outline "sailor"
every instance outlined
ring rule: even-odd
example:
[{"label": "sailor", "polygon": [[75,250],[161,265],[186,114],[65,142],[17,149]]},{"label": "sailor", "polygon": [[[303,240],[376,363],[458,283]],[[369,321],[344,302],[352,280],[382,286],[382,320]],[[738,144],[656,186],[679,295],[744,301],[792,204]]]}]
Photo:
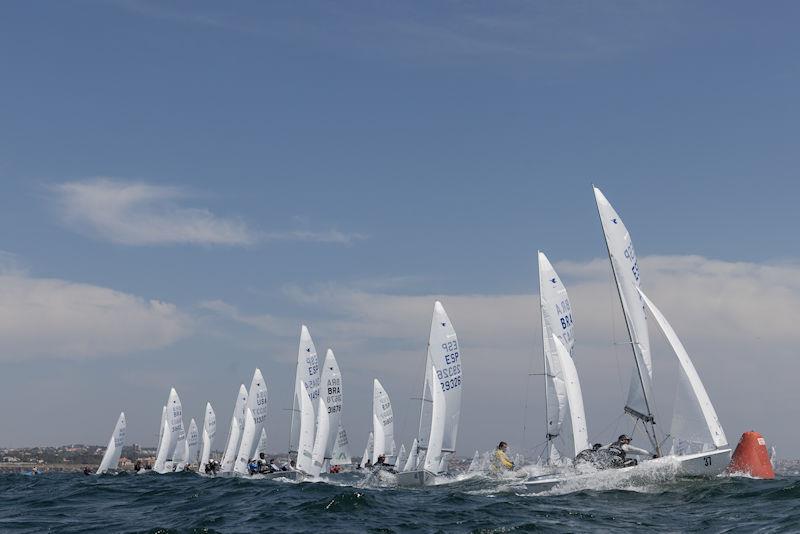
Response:
[{"label": "sailor", "polygon": [[257,471],[260,473],[266,473],[270,472],[265,456],[265,453],[261,452],[257,461]]},{"label": "sailor", "polygon": [[258,463],[256,459],[251,459],[248,463],[247,465],[248,469],[250,475],[253,475],[259,472],[259,467]]},{"label": "sailor", "polygon": [[269,472],[275,472],[280,471],[280,469],[277,465],[275,459],[271,459],[269,463]]},{"label": "sailor", "polygon": [[139,459],[137,459],[134,465],[134,471],[137,472],[141,470],[142,470],[143,466],[142,461]]},{"label": "sailor", "polygon": [[373,463],[372,463],[371,459],[367,459],[367,460],[364,465],[364,468],[368,469],[373,467]]},{"label": "sailor", "polygon": [[84,475],[91,475],[91,471],[89,467],[87,466],[85,466],[83,470]]},{"label": "sailor", "polygon": [[385,455],[381,454],[383,455],[379,455],[375,464],[373,465],[376,466],[384,466],[386,465],[385,461],[386,459]]},{"label": "sailor", "polygon": [[220,465],[218,461],[214,459],[208,459],[210,460],[206,463],[205,470],[206,474],[210,474],[215,475],[219,469]]},{"label": "sailor", "polygon": [[602,448],[602,444],[596,443],[591,447],[593,448],[583,450],[578,453],[575,458],[574,463],[577,464],[582,462],[586,462],[594,464],[597,458],[597,452]]},{"label": "sailor", "polygon": [[621,465],[615,465],[621,467],[627,467],[639,464],[637,460],[632,458],[627,458],[627,454],[642,456],[657,457],[652,452],[630,445],[632,438],[624,434],[618,437],[617,441],[609,445],[607,449],[611,454],[617,457],[621,460]]},{"label": "sailor", "polygon": [[514,470],[514,464],[508,457],[506,452],[509,445],[505,441],[501,441],[498,445],[495,451],[493,461],[493,467],[496,471],[509,470]]}]

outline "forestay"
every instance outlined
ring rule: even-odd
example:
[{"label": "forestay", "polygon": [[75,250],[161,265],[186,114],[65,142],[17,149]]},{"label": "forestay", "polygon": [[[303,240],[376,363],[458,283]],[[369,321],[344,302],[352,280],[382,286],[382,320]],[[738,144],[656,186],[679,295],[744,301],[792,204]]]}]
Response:
[{"label": "forestay", "polygon": [[393,412],[391,402],[388,394],[378,379],[374,379],[373,386],[373,423],[374,449],[372,453],[372,458],[373,464],[377,462],[378,458],[382,456],[388,457],[394,455],[394,437]]},{"label": "forestay", "polygon": [[[290,436],[289,454],[298,452],[300,435],[302,428],[301,400],[300,385],[305,383],[305,388],[312,402],[316,404],[320,388],[320,367],[316,349],[307,327],[302,324],[296,369]],[[311,424],[316,423],[312,417]],[[312,435],[315,429],[311,428]]]},{"label": "forestay", "polygon": [[631,381],[626,407],[628,413],[647,422],[653,422],[652,389],[653,374],[648,330],[643,302],[638,292],[640,277],[636,253],[629,233],[622,220],[600,190],[595,187],[594,192],[600,218],[611,264],[624,314],[636,365]]},{"label": "forestay", "polygon": [[210,454],[212,449],[216,432],[216,415],[210,402],[207,402],[205,413],[201,443],[201,448],[200,459],[198,467],[198,472],[203,473],[210,458]]},{"label": "forestay", "polygon": [[126,428],[126,420],[124,412],[120,414],[111,437],[96,474],[100,475],[105,473],[111,469],[116,469],[122,452],[122,448],[125,446]]},{"label": "forestay", "polygon": [[674,408],[671,432],[673,439],[673,454],[688,454],[707,451],[716,448],[726,447],[728,442],[714,407],[687,351],[666,318],[645,294],[640,290],[638,291],[680,363],[679,386]]},{"label": "forestay", "polygon": [[[434,389],[440,389],[444,399],[443,432],[441,444],[442,452],[455,452],[460,414],[462,387],[462,371],[460,350],[455,330],[441,302],[435,301],[429,338],[423,388],[418,447],[425,450],[429,445],[434,393]],[[431,367],[435,367],[437,371],[435,378],[430,375]]]},{"label": "forestay", "polygon": [[220,472],[224,473],[232,471],[237,457],[241,435],[243,431],[245,422],[245,411],[247,407],[248,394],[246,388],[242,383],[238,391],[229,429],[228,437],[220,468]]}]

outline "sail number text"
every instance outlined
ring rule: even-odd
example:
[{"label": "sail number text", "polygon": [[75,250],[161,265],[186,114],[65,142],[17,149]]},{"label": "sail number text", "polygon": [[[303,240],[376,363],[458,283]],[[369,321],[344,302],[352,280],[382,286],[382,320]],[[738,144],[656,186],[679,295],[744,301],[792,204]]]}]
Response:
[{"label": "sail number text", "polygon": [[446,391],[457,388],[461,385],[461,375],[460,356],[458,350],[458,344],[456,339],[442,344],[442,348],[445,352],[444,360],[447,365],[444,369],[437,370],[437,377],[439,380],[442,391]]}]

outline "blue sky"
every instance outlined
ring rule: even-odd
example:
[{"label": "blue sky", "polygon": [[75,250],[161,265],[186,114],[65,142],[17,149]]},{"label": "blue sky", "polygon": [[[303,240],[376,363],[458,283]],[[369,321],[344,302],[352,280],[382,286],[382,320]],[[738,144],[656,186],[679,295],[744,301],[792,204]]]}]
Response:
[{"label": "blue sky", "polygon": [[[289,437],[283,409],[291,403],[292,364],[301,320],[308,324],[320,350],[332,344],[345,376],[347,421],[356,453],[367,430],[372,375],[381,379],[409,421],[401,435],[407,439],[416,425],[411,401],[420,381],[432,299],[442,298],[455,323],[473,324],[474,305],[493,318],[502,317],[505,298],[533,302],[530,317],[515,318],[520,345],[503,345],[503,323],[479,335],[459,329],[463,342],[491,360],[491,347],[504,347],[484,390],[476,387],[461,436],[466,450],[489,446],[504,436],[518,441],[525,385],[516,375],[538,354],[535,257],[537,247],[576,274],[605,254],[590,184],[600,185],[632,231],[640,257],[703,257],[686,268],[746,269],[731,280],[732,300],[750,311],[736,289],[780,286],[787,301],[762,303],[768,315],[790,323],[799,301],[796,237],[800,59],[796,4],[665,2],[458,2],[385,4],[153,2],[131,0],[6,4],[0,22],[0,244],[6,279],[0,385],[0,445],[105,440],[121,408],[127,411],[132,438],[146,442],[156,433],[161,406],[173,382],[184,399],[185,412],[200,417],[207,397],[226,421],[238,386],[260,365],[272,390],[271,449],[280,450]],[[728,386],[747,375],[718,376],[712,369],[731,358],[698,323],[718,321],[722,339],[728,316],[694,317],[680,303],[707,297],[688,293],[665,313],[686,316],[687,344],[710,348],[707,383],[733,441],[748,425],[769,430],[773,414],[726,406]],[[763,323],[777,374],[794,374],[792,327]],[[598,420],[608,420],[621,408],[610,384],[583,385]],[[797,432],[774,424],[779,448],[799,455]],[[514,384],[507,398],[486,401],[506,376]],[[665,296],[682,290],[681,273],[663,283]],[[367,332],[357,326],[372,316],[399,324],[371,323]],[[32,417],[14,408],[33,395]],[[38,422],[56,409],[54,423]],[[653,272],[670,271],[653,259]],[[791,396],[778,387],[776,401]]]}]

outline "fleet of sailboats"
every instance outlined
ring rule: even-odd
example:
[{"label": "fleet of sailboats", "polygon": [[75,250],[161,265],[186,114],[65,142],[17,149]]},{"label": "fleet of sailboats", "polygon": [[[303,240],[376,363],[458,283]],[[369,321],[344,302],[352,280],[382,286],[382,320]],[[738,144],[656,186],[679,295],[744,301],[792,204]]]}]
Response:
[{"label": "fleet of sailboats", "polygon": [[[599,189],[593,186],[594,195],[634,365],[623,412],[631,418],[632,434],[639,431],[650,445],[654,457],[669,457],[683,474],[707,476],[718,474],[728,465],[731,450],[716,411],[685,347],[667,319],[641,288],[641,273],[631,236],[618,213]],[[373,379],[372,428],[359,464],[362,469],[374,465],[394,473],[399,486],[424,486],[449,482],[449,460],[456,452],[463,387],[462,352],[455,329],[440,301],[434,303],[423,372],[419,428],[409,448],[395,442],[395,413],[388,392],[378,378]],[[577,364],[574,312],[566,287],[545,254],[538,251],[538,267],[545,403],[545,464],[555,469],[571,465],[581,452],[589,449],[589,434]],[[274,475],[313,479],[339,471],[337,466],[352,466],[347,434],[343,426],[343,377],[333,351],[329,348],[321,365],[307,325],[302,325],[297,355],[288,452],[291,460],[290,474]],[[236,397],[226,440],[215,474],[245,476],[253,473],[251,462],[267,453],[268,388],[260,369],[256,367],[248,390],[242,383]],[[162,410],[153,472],[164,474],[195,466],[202,474],[212,462],[217,423],[214,408],[207,402],[201,429],[192,418],[185,430],[181,400],[173,387]],[[669,434],[661,434],[654,402],[654,367],[647,319],[656,324],[678,364],[679,379]],[[96,474],[115,472],[125,443],[126,427],[125,413],[120,414]],[[529,484],[553,485],[571,474],[533,478]],[[467,472],[479,472],[485,467],[477,450]]]}]

